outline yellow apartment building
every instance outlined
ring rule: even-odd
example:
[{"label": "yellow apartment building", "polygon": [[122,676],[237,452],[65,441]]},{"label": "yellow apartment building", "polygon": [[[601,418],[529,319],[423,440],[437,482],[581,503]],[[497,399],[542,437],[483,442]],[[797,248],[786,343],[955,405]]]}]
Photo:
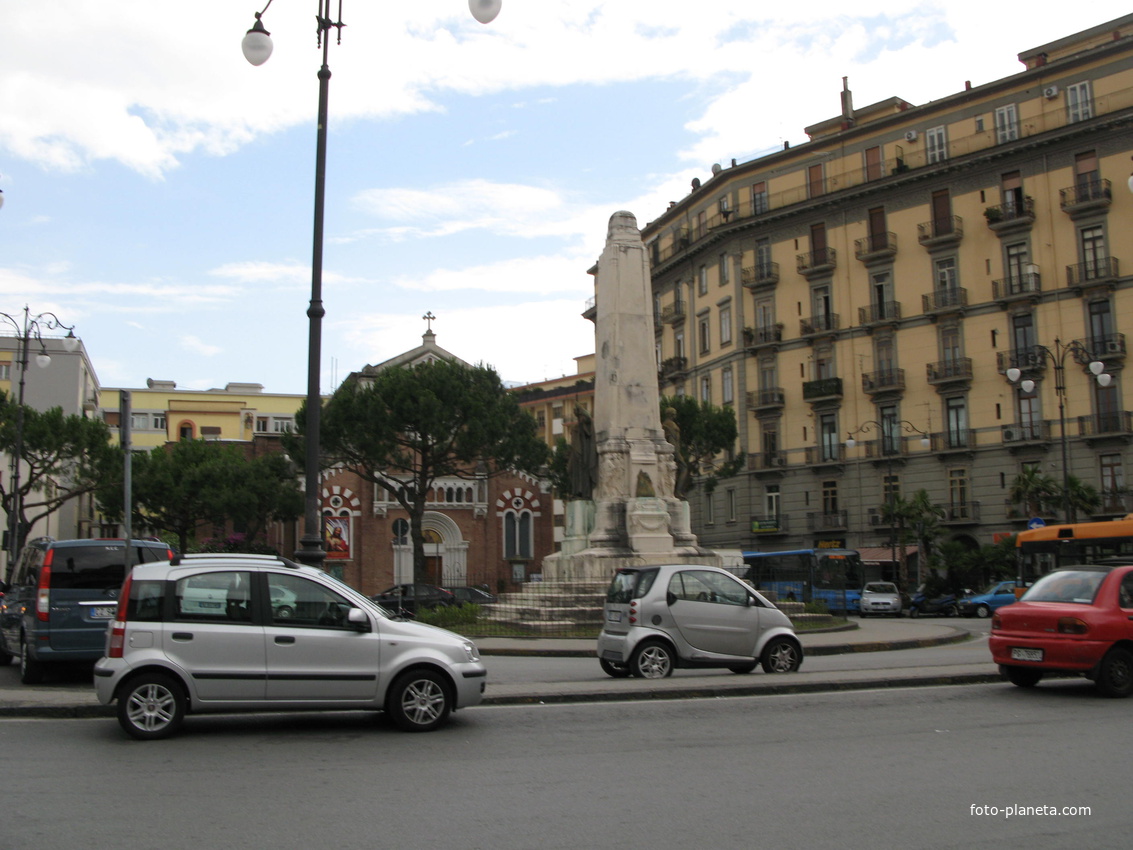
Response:
[{"label": "yellow apartment building", "polygon": [[145,388],[102,388],[101,393],[102,414],[105,421],[112,426],[113,440],[119,440],[119,414],[122,392],[129,391],[131,395],[131,442],[134,450],[145,450],[183,439],[197,439],[250,442],[256,437],[276,436],[294,430],[295,415],[305,398],[302,394],[267,394],[259,383],[229,383],[223,389],[195,390],[178,389],[174,381],[148,379]]},{"label": "yellow apartment building", "polygon": [[896,97],[856,109],[847,80],[842,80],[842,113],[806,128],[809,140],[748,162],[719,166],[642,229],[652,268],[657,356],[663,394],[686,393],[735,409],[747,462],[744,474],[691,496],[694,531],[710,547],[774,550],[815,546],[886,547],[891,537],[881,509],[892,492],[907,496],[923,488],[944,511],[945,537],[975,546],[1024,528],[1032,516],[1009,498],[1015,476],[1033,466],[1061,483],[1069,474],[1099,490],[1103,504],[1090,519],[1120,516],[1132,509],[1123,472],[1132,458],[1133,416],[1125,399],[1126,333],[1133,323],[1133,183],[1133,14],[1023,52],[1019,73],[918,106]]}]

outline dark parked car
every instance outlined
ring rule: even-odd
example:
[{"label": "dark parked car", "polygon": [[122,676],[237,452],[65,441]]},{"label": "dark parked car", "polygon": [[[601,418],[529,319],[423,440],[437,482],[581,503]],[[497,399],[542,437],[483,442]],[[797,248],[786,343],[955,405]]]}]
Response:
[{"label": "dark parked car", "polygon": [[450,591],[440,587],[421,583],[403,583],[390,588],[370,598],[388,610],[396,613],[403,612],[414,615],[420,610],[442,606],[446,606],[459,604],[454,594]]},{"label": "dark parked car", "polygon": [[469,603],[478,605],[491,604],[497,602],[497,597],[481,587],[471,586],[460,586],[447,588],[454,596],[459,604]]},{"label": "dark parked car", "polygon": [[[7,663],[14,657],[19,658],[21,681],[29,685],[42,680],[47,665],[59,662],[95,662],[102,656],[107,625],[114,619],[120,589],[126,576],[125,563],[126,544],[123,539],[88,539],[58,540],[39,538],[26,544],[5,583],[0,585],[4,594],[0,604],[0,662]],[[164,542],[135,540],[131,544],[131,566],[169,559],[175,554]]]}]

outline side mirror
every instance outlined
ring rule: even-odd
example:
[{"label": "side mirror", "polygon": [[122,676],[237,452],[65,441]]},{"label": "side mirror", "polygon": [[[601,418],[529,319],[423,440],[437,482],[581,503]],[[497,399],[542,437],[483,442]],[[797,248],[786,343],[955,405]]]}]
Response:
[{"label": "side mirror", "polygon": [[348,612],[347,617],[347,622],[355,629],[360,632],[371,632],[371,627],[370,618],[361,608],[351,607]]}]

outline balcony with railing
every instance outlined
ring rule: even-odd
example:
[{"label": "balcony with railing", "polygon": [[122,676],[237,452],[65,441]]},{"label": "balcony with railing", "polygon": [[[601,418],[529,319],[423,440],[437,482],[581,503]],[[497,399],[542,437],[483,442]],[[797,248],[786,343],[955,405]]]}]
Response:
[{"label": "balcony with railing", "polygon": [[1047,363],[1047,357],[1043,348],[1037,345],[997,352],[996,356],[997,362],[997,369],[1000,374],[1006,374],[1008,369],[1014,368],[1031,375],[1045,370]]},{"label": "balcony with railing", "polygon": [[666,381],[679,379],[684,376],[687,371],[688,362],[686,357],[675,356],[662,361],[659,373],[659,378],[662,382]]},{"label": "balcony with railing", "polygon": [[939,385],[951,383],[970,382],[973,375],[971,358],[963,357],[926,364],[926,373],[928,382],[933,385]]},{"label": "balcony with railing", "polygon": [[1078,417],[1079,434],[1085,439],[1122,438],[1128,441],[1133,435],[1133,412],[1125,411],[1115,411]]},{"label": "balcony with railing", "polygon": [[893,324],[901,320],[901,303],[894,301],[883,301],[872,304],[867,307],[859,307],[859,325],[866,327],[875,327],[881,325]]},{"label": "balcony with railing", "polygon": [[896,392],[905,390],[905,370],[901,368],[890,368],[862,374],[862,387],[864,392],[870,395],[887,392]]},{"label": "balcony with railing", "polygon": [[960,287],[947,287],[937,289],[930,293],[922,294],[922,308],[925,315],[936,316],[949,313],[962,312],[969,302],[966,288]]},{"label": "balcony with railing", "polygon": [[1095,285],[1104,285],[1116,283],[1119,276],[1119,264],[1117,258],[1111,257],[1102,257],[1083,263],[1066,266],[1067,286],[1072,288]]},{"label": "balcony with railing", "polygon": [[1076,362],[1086,367],[1092,359],[1101,360],[1107,364],[1124,360],[1126,355],[1126,344],[1125,335],[1121,333],[1115,333],[1089,338],[1083,341],[1085,351],[1074,349],[1073,355]]},{"label": "balcony with railing", "polygon": [[944,516],[939,520],[944,525],[963,525],[980,524],[980,501],[964,501],[955,503],[946,504],[941,506],[944,510]]},{"label": "balcony with railing", "polygon": [[1110,179],[1092,179],[1060,190],[1060,208],[1073,219],[1105,210],[1112,204],[1112,191]]},{"label": "balcony with railing", "polygon": [[755,264],[754,266],[746,266],[741,269],[741,284],[749,289],[773,288],[780,280],[779,263],[770,261]]},{"label": "balcony with railing", "polygon": [[1001,425],[1001,438],[1003,443],[1010,447],[1020,448],[1026,446],[1049,443],[1051,439],[1050,423],[1044,420],[1040,420],[1026,423]]},{"label": "balcony with railing", "polygon": [[785,389],[778,387],[748,391],[747,396],[747,409],[758,412],[777,409],[781,409],[785,404]]},{"label": "balcony with railing", "polygon": [[843,465],[846,459],[846,447],[839,442],[806,447],[805,454],[805,462],[808,466],[817,467]]},{"label": "balcony with railing", "polygon": [[837,254],[835,249],[829,248],[817,249],[797,255],[797,271],[808,279],[832,273],[837,263]]},{"label": "balcony with railing", "polygon": [[963,222],[961,216],[947,216],[942,218],[923,223],[918,225],[918,242],[929,251],[955,246],[963,239]]},{"label": "balcony with railing", "polygon": [[840,315],[835,313],[826,313],[800,320],[800,336],[814,336],[833,332],[838,330],[840,326]]},{"label": "balcony with railing", "polygon": [[939,454],[953,452],[970,451],[976,447],[976,435],[974,430],[969,428],[951,428],[945,431],[936,433],[930,435],[930,447],[932,451]]},{"label": "balcony with railing", "polygon": [[992,281],[993,299],[1000,302],[1006,302],[1037,297],[1041,290],[1041,276],[1038,270],[1034,270],[1013,275],[1006,278]]},{"label": "balcony with railing", "polygon": [[808,531],[815,532],[820,532],[836,530],[844,530],[848,528],[847,521],[848,513],[845,509],[825,512],[813,512],[807,514]]},{"label": "balcony with railing", "polygon": [[678,301],[664,306],[661,312],[661,319],[663,323],[670,324],[676,324],[684,321],[687,315],[687,305],[683,302]]},{"label": "balcony with railing", "polygon": [[1027,196],[1018,201],[1012,201],[986,208],[984,214],[990,229],[1001,236],[1027,231],[1032,227],[1036,217],[1034,198]]},{"label": "balcony with railing", "polygon": [[897,254],[897,235],[892,232],[882,232],[880,233],[872,233],[866,237],[855,240],[855,257],[864,263],[869,264],[891,259]]},{"label": "balcony with railing", "polygon": [[752,349],[770,345],[776,345],[782,341],[783,327],[782,322],[770,325],[744,328],[743,334],[745,346]]},{"label": "balcony with railing", "polygon": [[781,471],[787,466],[787,453],[782,451],[747,453],[747,470],[754,472]]},{"label": "balcony with railing", "polygon": [[813,403],[824,401],[837,400],[843,398],[843,383],[841,377],[834,377],[804,382],[802,388],[804,401]]}]

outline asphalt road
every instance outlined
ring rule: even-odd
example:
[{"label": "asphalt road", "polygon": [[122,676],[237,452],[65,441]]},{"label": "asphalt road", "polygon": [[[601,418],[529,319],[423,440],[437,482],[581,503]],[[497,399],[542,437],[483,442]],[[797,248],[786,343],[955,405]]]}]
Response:
[{"label": "asphalt road", "polygon": [[1003,684],[694,700],[482,707],[457,714],[452,724],[427,736],[400,733],[384,720],[361,714],[199,717],[171,741],[140,743],[123,736],[112,719],[0,720],[0,745],[11,768],[0,846],[7,848],[270,848],[466,848],[539,850],[794,847],[957,848],[992,846],[1007,848],[1124,847],[1128,842],[1127,761],[1123,747],[1133,701],[1103,699],[1081,680],[1058,680],[1027,691]]}]

